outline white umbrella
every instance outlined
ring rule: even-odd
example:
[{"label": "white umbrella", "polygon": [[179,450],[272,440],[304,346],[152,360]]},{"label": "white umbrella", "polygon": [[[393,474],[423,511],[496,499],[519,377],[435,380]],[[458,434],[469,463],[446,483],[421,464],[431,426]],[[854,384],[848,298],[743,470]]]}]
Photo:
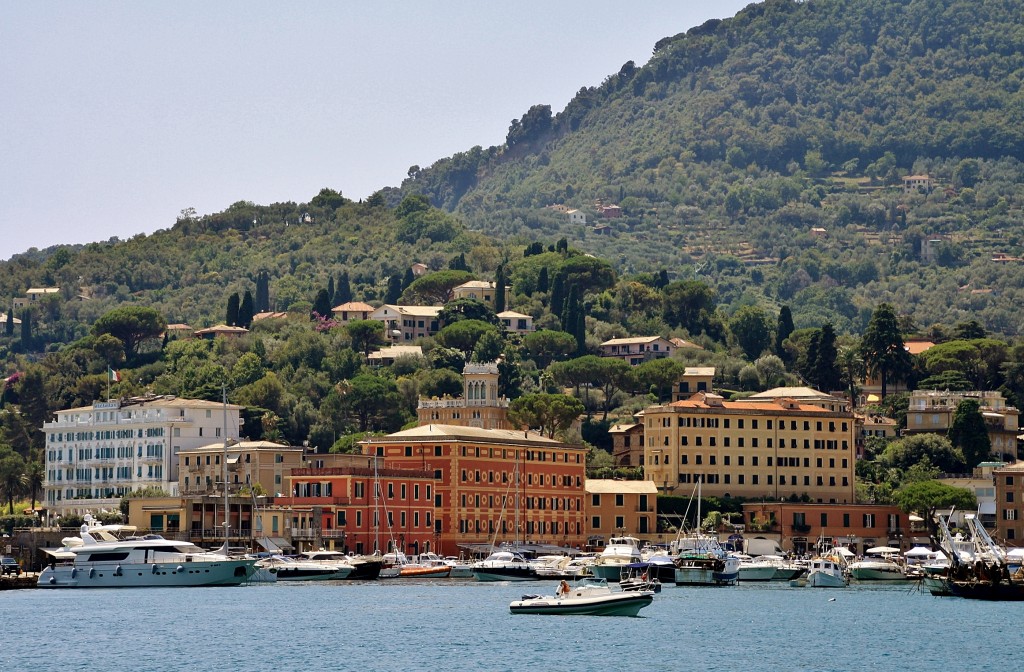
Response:
[{"label": "white umbrella", "polygon": [[932,555],[933,551],[929,547],[925,546],[919,546],[907,551],[904,555],[908,558],[920,557],[924,557]]},{"label": "white umbrella", "polygon": [[1024,548],[1015,548],[1007,552],[1007,557],[1020,558],[1024,558]]}]

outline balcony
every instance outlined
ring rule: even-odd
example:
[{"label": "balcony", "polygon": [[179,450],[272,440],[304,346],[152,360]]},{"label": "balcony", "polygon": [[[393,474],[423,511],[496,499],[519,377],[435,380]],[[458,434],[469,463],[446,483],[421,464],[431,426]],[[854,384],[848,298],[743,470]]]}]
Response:
[{"label": "balcony", "polygon": [[325,529],[318,532],[313,529],[307,529],[291,528],[291,538],[294,540],[312,540],[319,534],[320,538],[325,539],[337,539],[344,538],[346,534],[345,530],[333,529]]},{"label": "balcony", "polygon": [[790,527],[794,533],[806,534],[810,532],[812,526],[805,524],[794,524]]}]

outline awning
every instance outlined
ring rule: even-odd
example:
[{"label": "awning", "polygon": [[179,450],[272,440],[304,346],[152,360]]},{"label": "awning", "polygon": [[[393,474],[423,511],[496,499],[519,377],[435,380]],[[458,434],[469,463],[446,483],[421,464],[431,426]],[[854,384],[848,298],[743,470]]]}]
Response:
[{"label": "awning", "polygon": [[979,508],[978,512],[983,515],[996,515],[996,503],[992,501],[979,502]]},{"label": "awning", "polygon": [[294,547],[285,539],[281,537],[261,537],[256,540],[259,545],[268,551],[294,550]]}]

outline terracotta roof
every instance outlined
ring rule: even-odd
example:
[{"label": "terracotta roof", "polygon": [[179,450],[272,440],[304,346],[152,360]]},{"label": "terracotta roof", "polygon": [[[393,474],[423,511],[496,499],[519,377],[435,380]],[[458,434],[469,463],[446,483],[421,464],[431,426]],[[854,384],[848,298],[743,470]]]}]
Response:
[{"label": "terracotta roof", "polygon": [[195,331],[195,335],[220,334],[241,334],[248,333],[249,330],[243,327],[231,326],[222,324],[211,327]]},{"label": "terracotta roof", "polygon": [[615,345],[636,344],[649,343],[658,340],[668,340],[658,336],[642,336],[640,337],[631,337],[611,339],[600,344],[602,346]]},{"label": "terracotta roof", "polygon": [[720,406],[708,404],[702,399],[691,398],[670,403],[667,407],[682,408],[697,408],[704,409],[721,408],[725,410],[775,411],[790,412],[818,413],[823,414],[830,412],[816,405],[798,403],[794,402],[791,406],[783,406],[777,399],[770,402],[728,401],[722,401]]},{"label": "terracotta roof", "polygon": [[585,492],[596,494],[657,494],[657,487],[653,481],[641,480],[586,479],[584,483]]},{"label": "terracotta roof", "polygon": [[526,445],[540,444],[551,447],[566,447],[575,448],[533,432],[518,430],[485,429],[466,426],[457,426],[438,424],[428,424],[397,432],[386,436],[369,439],[364,443],[398,443],[417,440],[431,442],[439,440],[448,440],[474,442],[495,442]]},{"label": "terracotta roof", "polygon": [[347,302],[337,306],[332,309],[332,312],[371,312],[376,309],[374,307],[362,302]]},{"label": "terracotta roof", "polygon": [[255,314],[253,317],[253,321],[259,321],[265,319],[283,319],[287,317],[287,312],[277,312],[265,311]]}]

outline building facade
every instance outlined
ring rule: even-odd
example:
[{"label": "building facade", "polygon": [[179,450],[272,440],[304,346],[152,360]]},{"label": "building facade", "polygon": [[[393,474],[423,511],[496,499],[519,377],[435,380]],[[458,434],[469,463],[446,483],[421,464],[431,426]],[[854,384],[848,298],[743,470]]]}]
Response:
[{"label": "building facade", "polygon": [[596,546],[599,539],[602,544],[611,536],[628,535],[638,537],[649,535],[657,532],[657,489],[652,481],[636,481],[601,479],[586,479],[585,484],[586,495],[584,505],[586,516],[588,546]]},{"label": "building facade", "polygon": [[[477,300],[494,307],[497,290],[496,283],[492,281],[484,281],[472,280],[455,287],[452,290],[452,300],[465,299],[472,299]],[[510,299],[510,288],[507,286],[503,288],[505,296],[505,302],[507,306]]]},{"label": "building facade", "polygon": [[670,357],[677,348],[669,340],[659,336],[633,337],[611,339],[602,343],[599,347],[600,356],[619,358],[634,366],[653,359]]},{"label": "building facade", "polygon": [[241,424],[240,407],[201,400],[180,399],[172,396],[151,396],[95,403],[90,406],[58,411],[53,422],[44,423],[43,431],[46,436],[44,502],[51,514],[96,512],[104,508],[117,508],[121,496],[133,490],[153,485],[175,496],[179,490],[178,453],[229,437],[237,439]]},{"label": "building facade", "polygon": [[688,496],[701,482],[703,496],[724,496],[779,499],[805,496],[818,503],[852,503],[854,499],[855,432],[853,414],[843,411],[828,411],[818,406],[787,399],[729,402],[712,393],[699,393],[687,400],[648,408],[640,413],[644,427],[644,460],[645,478],[654,482],[661,492]]},{"label": "building facade", "polygon": [[390,342],[403,343],[435,335],[440,329],[440,323],[438,317],[442,307],[438,306],[405,306],[385,304],[372,312],[368,319],[377,320],[383,322],[385,326],[385,339]]},{"label": "building facade", "polygon": [[184,449],[179,452],[179,492],[185,496],[199,494],[223,493],[224,467],[226,457],[228,488],[230,493],[236,493],[245,486],[270,496],[286,491],[286,480],[292,469],[303,467],[303,448],[266,441],[232,442],[225,448],[224,443],[210,444],[196,448]]},{"label": "building facade", "polygon": [[363,453],[383,457],[386,468],[422,470],[434,475],[434,532],[439,553],[457,554],[460,547],[517,541],[575,547],[584,543],[584,485],[587,449],[561,443],[529,432],[429,424],[382,437],[373,437],[363,442]]},{"label": "building facade", "polygon": [[486,429],[514,429],[508,419],[509,400],[499,394],[499,372],[497,363],[471,363],[466,365],[463,372],[464,389],[462,398],[420,399],[417,410],[419,424],[441,424],[476,427]]},{"label": "building facade", "polygon": [[1009,405],[999,391],[975,391],[957,392],[930,390],[915,390],[910,397],[905,434],[932,433],[947,434],[958,404],[965,399],[976,399],[979,403],[981,413],[986,426],[991,445],[991,454],[998,456],[1009,456],[1014,461],[1017,456],[1017,436],[1019,432],[1019,410]]},{"label": "building facade", "polygon": [[844,546],[856,554],[862,554],[866,549],[879,546],[892,546],[906,550],[915,544],[928,543],[928,537],[924,526],[913,523],[908,515],[895,506],[868,504],[828,504],[778,501],[761,503],[750,502],[743,506],[743,534],[748,537],[759,536],[776,540],[784,550],[800,554],[812,553],[818,547]]}]

